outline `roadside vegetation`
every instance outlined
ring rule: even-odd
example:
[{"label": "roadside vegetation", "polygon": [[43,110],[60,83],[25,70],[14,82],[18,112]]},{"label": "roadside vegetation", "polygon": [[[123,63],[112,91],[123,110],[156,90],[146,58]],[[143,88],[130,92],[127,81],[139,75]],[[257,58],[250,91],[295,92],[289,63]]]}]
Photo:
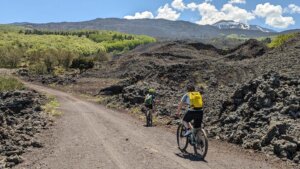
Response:
[{"label": "roadside vegetation", "polygon": [[54,96],[49,96],[48,94],[47,98],[48,100],[47,104],[46,104],[43,106],[42,107],[43,110],[51,116],[61,116],[63,114],[60,110],[59,112],[58,109],[60,106],[60,104]]},{"label": "roadside vegetation", "polygon": [[0,92],[9,91],[15,90],[24,89],[24,85],[18,80],[16,78],[5,76],[0,76]]},{"label": "roadside vegetation", "polygon": [[[113,55],[120,54],[134,48],[139,45],[155,42],[155,39],[147,36],[125,34],[117,32],[107,31],[91,31],[87,30],[71,31],[59,31],[33,30],[22,27],[7,25],[0,25],[0,68],[20,68],[18,67],[28,68],[32,73],[39,74],[50,74],[55,72],[55,70],[67,70],[70,68],[77,68],[81,70],[92,67],[96,63],[110,60]],[[77,64],[73,64],[73,60],[77,62]],[[83,62],[78,65],[78,61]],[[94,64],[90,64],[91,61]]]},{"label": "roadside vegetation", "polygon": [[268,45],[269,48],[276,48],[281,46],[285,43],[290,39],[296,36],[296,33],[292,33],[288,34],[281,35],[274,37]]}]

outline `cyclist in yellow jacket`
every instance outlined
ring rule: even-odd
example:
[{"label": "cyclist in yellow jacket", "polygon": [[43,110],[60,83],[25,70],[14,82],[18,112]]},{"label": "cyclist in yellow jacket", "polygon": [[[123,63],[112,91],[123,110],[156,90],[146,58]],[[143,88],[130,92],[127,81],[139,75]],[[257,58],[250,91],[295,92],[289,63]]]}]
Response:
[{"label": "cyclist in yellow jacket", "polygon": [[194,85],[190,84],[188,85],[187,86],[187,92],[182,98],[178,105],[178,107],[176,115],[179,116],[182,108],[185,105],[189,106],[188,107],[188,109],[184,116],[183,121],[183,123],[186,129],[187,129],[184,135],[185,136],[189,136],[187,135],[191,134],[192,125],[190,123],[193,119],[194,121],[194,127],[196,128],[200,128],[202,123],[203,117],[203,109],[202,111],[203,105],[202,97],[200,93],[201,92],[196,91]]}]

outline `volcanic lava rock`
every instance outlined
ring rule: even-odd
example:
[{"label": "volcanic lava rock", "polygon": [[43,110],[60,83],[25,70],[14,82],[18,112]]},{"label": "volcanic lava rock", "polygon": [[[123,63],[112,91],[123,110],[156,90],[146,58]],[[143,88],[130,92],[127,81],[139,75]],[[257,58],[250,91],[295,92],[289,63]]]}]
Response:
[{"label": "volcanic lava rock", "polygon": [[0,92],[0,168],[3,167],[3,168],[12,167],[22,162],[23,160],[20,155],[24,153],[28,147],[40,147],[43,145],[38,142],[35,137],[35,134],[40,132],[49,124],[48,117],[46,114],[42,112],[41,105],[45,98],[41,95],[35,91],[31,90],[16,90],[18,91]]},{"label": "volcanic lava rock", "polygon": [[240,87],[240,89],[236,90],[230,100],[224,102],[220,114],[220,120],[216,128],[221,128],[221,130],[211,129],[212,135],[217,136],[222,139],[233,143],[243,145],[241,146],[248,149],[261,150],[269,154],[273,154],[281,158],[286,158],[294,161],[298,161],[298,155],[300,151],[300,129],[300,120],[299,116],[300,110],[299,106],[300,104],[298,88],[300,84],[297,77],[287,77],[274,72],[270,72],[256,79],[252,80],[248,83]]},{"label": "volcanic lava rock", "polygon": [[229,53],[226,57],[229,59],[236,60],[241,60],[253,58],[259,57],[266,53],[268,50],[267,46],[263,44],[264,43],[258,41],[254,39],[251,39],[249,40],[237,47],[229,51],[230,55]]}]

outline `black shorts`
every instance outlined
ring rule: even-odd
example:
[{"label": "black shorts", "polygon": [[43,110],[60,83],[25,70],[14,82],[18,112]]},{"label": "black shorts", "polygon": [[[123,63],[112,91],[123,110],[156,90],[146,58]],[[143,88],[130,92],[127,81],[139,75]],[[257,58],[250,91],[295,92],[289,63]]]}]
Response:
[{"label": "black shorts", "polygon": [[149,109],[153,109],[153,105],[145,105],[145,107]]},{"label": "black shorts", "polygon": [[194,127],[196,128],[200,128],[202,123],[203,117],[203,110],[188,110],[183,119],[183,121],[190,122],[193,120],[194,120]]}]

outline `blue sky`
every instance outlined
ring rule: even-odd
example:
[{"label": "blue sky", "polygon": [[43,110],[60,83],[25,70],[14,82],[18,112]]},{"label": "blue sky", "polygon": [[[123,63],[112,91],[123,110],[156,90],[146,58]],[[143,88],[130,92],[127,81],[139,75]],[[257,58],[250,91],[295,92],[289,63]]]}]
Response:
[{"label": "blue sky", "polygon": [[0,23],[26,22],[43,23],[50,22],[73,21],[80,21],[89,20],[97,18],[108,18],[112,17],[132,19],[141,18],[160,18],[172,20],[184,20],[193,22],[199,24],[211,24],[221,19],[238,21],[258,25],[280,31],[282,30],[300,28],[300,0],[210,0],[149,0],[145,1],[137,0],[50,0],[3,0],[0,4]]}]

